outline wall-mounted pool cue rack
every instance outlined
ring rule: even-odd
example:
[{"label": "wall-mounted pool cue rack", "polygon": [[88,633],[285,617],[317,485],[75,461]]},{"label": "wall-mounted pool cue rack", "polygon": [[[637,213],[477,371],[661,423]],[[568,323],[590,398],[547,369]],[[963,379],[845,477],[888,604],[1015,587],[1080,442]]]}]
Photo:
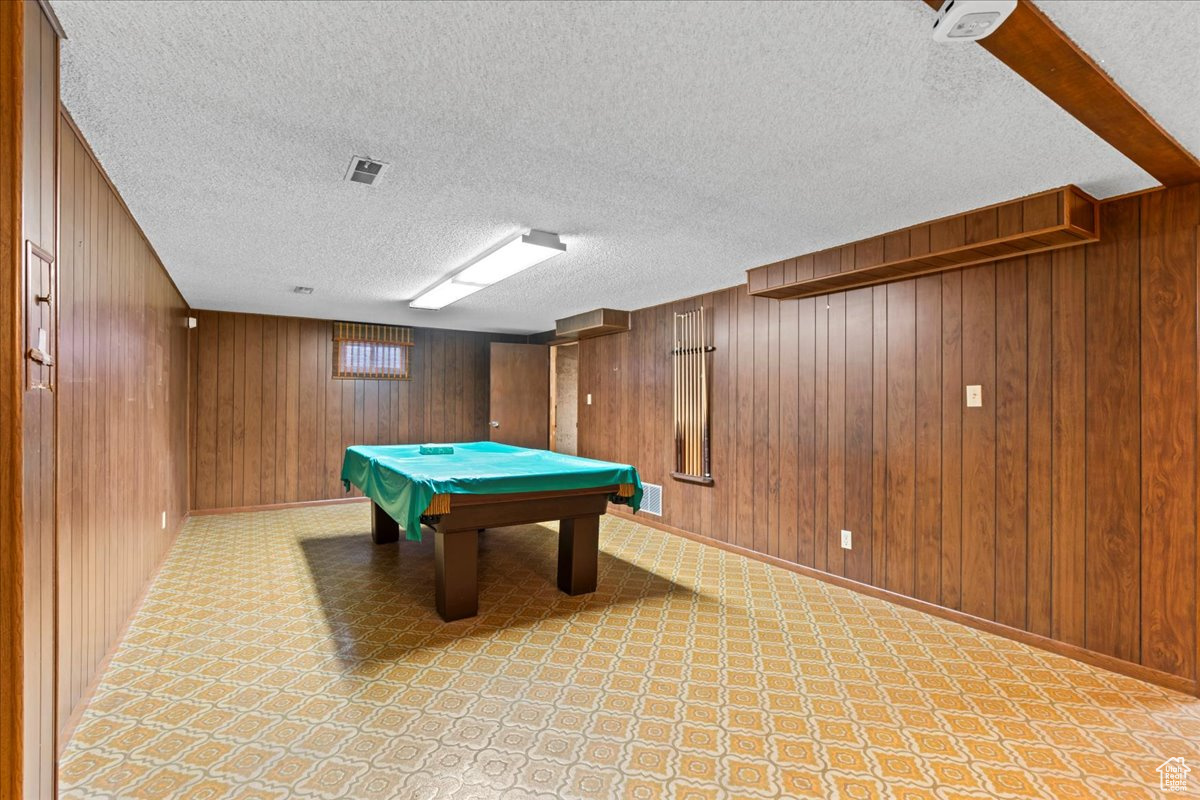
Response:
[{"label": "wall-mounted pool cue rack", "polygon": [[710,454],[710,429],[707,376],[709,355],[716,348],[708,344],[708,335],[703,307],[674,316],[674,346],[671,353],[674,364],[674,418],[675,470],[670,476],[676,480],[704,485],[712,485]]}]

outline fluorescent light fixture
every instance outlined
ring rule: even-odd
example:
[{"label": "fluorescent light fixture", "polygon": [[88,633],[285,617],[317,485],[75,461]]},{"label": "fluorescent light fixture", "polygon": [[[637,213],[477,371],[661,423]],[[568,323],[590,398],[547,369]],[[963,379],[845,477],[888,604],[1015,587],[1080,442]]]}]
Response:
[{"label": "fluorescent light fixture", "polygon": [[427,290],[409,303],[410,307],[424,309],[440,309],[486,287],[566,251],[566,245],[561,242],[558,235],[541,231],[533,230],[496,247],[448,279]]},{"label": "fluorescent light fixture", "polygon": [[415,308],[436,310],[453,303],[485,287],[485,286],[460,283],[451,278],[431,288],[410,302],[410,307]]},{"label": "fluorescent light fixture", "polygon": [[531,232],[507,243],[496,249],[456,275],[455,279],[462,282],[480,285],[490,285],[544,261],[565,251],[567,247],[560,242],[558,236],[537,231]]}]

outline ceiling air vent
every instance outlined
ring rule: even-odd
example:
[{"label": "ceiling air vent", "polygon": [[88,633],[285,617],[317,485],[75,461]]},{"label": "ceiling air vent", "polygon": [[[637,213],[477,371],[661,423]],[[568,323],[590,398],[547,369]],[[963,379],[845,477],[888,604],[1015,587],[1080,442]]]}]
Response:
[{"label": "ceiling air vent", "polygon": [[347,171],[346,179],[350,181],[369,185],[373,185],[381,176],[386,164],[363,157],[354,156]]},{"label": "ceiling air vent", "polygon": [[295,293],[303,295],[311,295],[314,291],[313,287],[299,286],[295,286],[292,291]]}]

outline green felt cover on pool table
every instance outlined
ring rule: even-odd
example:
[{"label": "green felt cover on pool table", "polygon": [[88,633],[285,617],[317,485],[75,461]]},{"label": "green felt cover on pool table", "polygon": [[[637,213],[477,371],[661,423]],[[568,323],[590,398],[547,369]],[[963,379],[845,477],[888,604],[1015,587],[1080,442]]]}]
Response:
[{"label": "green felt cover on pool table", "polygon": [[435,494],[498,494],[580,489],[621,484],[632,484],[636,491],[628,503],[635,512],[640,508],[642,485],[636,469],[631,466],[491,442],[453,443],[454,453],[429,457],[420,453],[420,445],[353,446],[346,449],[341,477],[347,489],[353,484],[405,527],[407,539],[420,541],[420,517]]}]

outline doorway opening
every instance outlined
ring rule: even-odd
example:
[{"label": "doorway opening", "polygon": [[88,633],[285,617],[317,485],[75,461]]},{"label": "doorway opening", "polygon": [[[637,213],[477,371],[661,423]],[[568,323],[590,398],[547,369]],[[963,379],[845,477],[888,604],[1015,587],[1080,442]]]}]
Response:
[{"label": "doorway opening", "polygon": [[571,343],[551,346],[551,400],[550,407],[551,449],[556,452],[572,455],[578,455],[578,408],[579,352],[578,343]]}]

